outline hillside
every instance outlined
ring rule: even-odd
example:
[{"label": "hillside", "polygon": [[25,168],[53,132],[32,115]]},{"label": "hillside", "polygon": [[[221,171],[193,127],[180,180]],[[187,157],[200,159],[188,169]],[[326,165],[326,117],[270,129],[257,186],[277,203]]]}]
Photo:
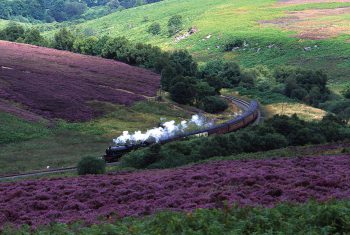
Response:
[{"label": "hillside", "polygon": [[[64,119],[68,121],[88,121],[102,114],[91,106],[88,102],[108,102],[116,104],[129,105],[137,101],[144,100],[155,95],[159,86],[159,75],[146,70],[110,60],[50,49],[21,44],[0,41],[0,85],[0,110],[17,115],[28,120],[38,119],[38,116],[49,119],[56,118]],[[23,110],[18,109],[20,105]]]},{"label": "hillside", "polygon": [[[344,0],[334,1],[314,0],[316,1],[301,0],[275,1],[271,0],[247,1],[240,0],[236,1],[222,0],[215,1],[187,0],[168,0],[162,2],[117,12],[101,18],[72,26],[76,30],[83,31],[90,28],[97,35],[124,36],[135,41],[148,42],[166,49],[186,48],[195,56],[198,61],[205,63],[208,58],[221,58],[237,60],[242,66],[251,67],[258,64],[262,64],[273,67],[279,65],[288,64],[317,69],[327,68],[327,72],[330,73],[331,85],[335,90],[342,84],[347,82],[347,74],[349,74],[348,57],[350,51],[349,36],[349,2]],[[178,41],[173,37],[169,37],[167,31],[167,20],[176,13],[183,17],[184,29],[178,36],[184,34],[188,28],[193,27],[197,29],[197,33]],[[234,38],[246,41],[247,46],[231,52],[223,52],[223,46],[227,40]],[[159,22],[162,30],[160,35],[154,37],[147,32],[147,28],[154,22]],[[46,35],[52,35],[52,32],[47,32]]]}]

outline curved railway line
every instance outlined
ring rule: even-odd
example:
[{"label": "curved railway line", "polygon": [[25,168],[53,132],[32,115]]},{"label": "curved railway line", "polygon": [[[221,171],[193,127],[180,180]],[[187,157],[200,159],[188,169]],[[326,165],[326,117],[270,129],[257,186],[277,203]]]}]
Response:
[{"label": "curved railway line", "polygon": [[[61,168],[48,170],[38,171],[34,171],[29,173],[15,174],[9,174],[0,176],[0,181],[5,180],[12,180],[20,178],[32,177],[45,175],[49,174],[62,173],[76,171],[78,167],[67,167],[65,168]],[[236,97],[228,96],[221,96],[224,98],[230,101],[236,105],[240,108],[245,112],[250,111],[251,105],[251,103],[245,100]],[[248,124],[249,126],[250,124],[254,125],[258,124],[261,120],[261,115],[259,107],[257,105],[256,109],[258,110],[253,110],[254,112],[257,111],[257,116],[253,122]],[[111,166],[120,164],[117,162],[113,162],[111,163],[107,163],[107,166]],[[179,139],[179,137],[175,138],[171,138],[171,140],[165,141],[164,142],[164,143]],[[200,134],[205,132],[208,130],[201,130],[196,134]],[[214,127],[218,129],[222,128],[222,124]],[[233,120],[228,122],[228,123],[232,123],[238,120],[237,119],[237,118]],[[218,134],[220,133],[219,131]]]}]

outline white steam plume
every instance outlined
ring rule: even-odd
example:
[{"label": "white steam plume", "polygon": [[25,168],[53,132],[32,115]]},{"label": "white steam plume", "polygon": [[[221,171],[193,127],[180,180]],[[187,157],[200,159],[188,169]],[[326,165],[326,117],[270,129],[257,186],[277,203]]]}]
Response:
[{"label": "white steam plume", "polygon": [[184,133],[188,130],[195,127],[199,127],[203,128],[211,126],[213,122],[207,122],[207,120],[202,116],[197,115],[193,115],[190,121],[181,121],[178,125],[174,120],[163,123],[160,127],[154,128],[143,133],[140,131],[135,131],[132,135],[128,131],[124,131],[122,135],[112,141],[117,145],[133,144],[140,143],[147,141],[152,142],[158,142],[165,139]]}]

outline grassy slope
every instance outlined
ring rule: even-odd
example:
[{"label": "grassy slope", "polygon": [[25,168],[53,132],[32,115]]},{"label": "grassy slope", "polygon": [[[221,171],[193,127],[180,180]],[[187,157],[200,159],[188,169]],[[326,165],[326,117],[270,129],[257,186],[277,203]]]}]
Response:
[{"label": "grassy slope", "polygon": [[[270,26],[259,24],[260,20],[269,20],[284,16],[287,11],[320,8],[333,8],[349,6],[349,3],[330,3],[308,4],[275,7],[276,1],[270,0],[239,0],[235,1],[225,0],[208,1],[196,0],[168,0],[163,2],[130,9],[80,24],[74,27],[81,29],[93,28],[98,35],[107,34],[113,36],[125,36],[132,40],[152,43],[166,49],[181,48],[186,48],[192,52],[199,62],[205,62],[208,58],[221,57],[238,60],[244,66],[249,67],[259,64],[274,66],[284,64],[291,64],[309,67],[326,69],[331,74],[332,86],[336,89],[345,82],[350,71],[349,60],[350,44],[345,42],[350,36],[341,36],[336,38],[319,41],[303,40],[292,37],[293,32],[283,30]],[[186,29],[194,25],[200,30],[196,34],[178,43],[166,35],[166,24],[169,17],[177,13],[183,16]],[[242,38],[250,44],[249,49],[236,52],[224,53],[215,46],[222,46],[225,40],[231,37]],[[163,34],[158,36],[152,36],[146,33],[147,27],[154,21],[161,23]],[[349,20],[349,15],[345,15],[322,17],[331,21]],[[318,49],[306,53],[302,48],[318,44]],[[268,49],[268,45],[276,44],[278,48]],[[143,22],[146,15],[150,21]],[[203,39],[209,35],[213,36],[209,39]],[[260,53],[256,52],[258,48],[261,48]],[[47,36],[53,33],[48,31]]]},{"label": "grassy slope", "polygon": [[112,138],[118,136],[122,131],[127,130],[133,131],[138,130],[144,130],[156,126],[159,122],[161,117],[166,118],[169,120],[183,118],[187,118],[188,114],[184,111],[178,109],[174,109],[165,104],[160,104],[152,102],[140,102],[131,107],[107,105],[103,107],[109,110],[105,116],[89,122],[83,123],[73,123],[59,122],[49,128],[44,124],[35,124],[27,122],[10,115],[0,112],[0,123],[5,122],[6,126],[0,124],[0,175],[5,173],[22,172],[45,169],[47,165],[53,168],[75,165],[80,158],[86,156],[101,156],[104,152],[105,148],[111,143]]}]

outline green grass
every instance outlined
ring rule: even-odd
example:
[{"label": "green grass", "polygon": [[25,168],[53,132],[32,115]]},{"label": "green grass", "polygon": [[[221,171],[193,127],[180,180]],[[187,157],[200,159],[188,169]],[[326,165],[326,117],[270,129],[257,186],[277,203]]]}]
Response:
[{"label": "green grass", "polygon": [[193,212],[173,212],[167,211],[158,213],[155,215],[138,218],[128,218],[122,219],[116,218],[114,222],[110,221],[93,225],[88,227],[82,223],[76,223],[71,225],[63,224],[52,224],[48,226],[37,228],[33,231],[27,226],[20,228],[6,228],[2,234],[7,235],[34,234],[40,235],[47,234],[82,234],[86,235],[101,234],[112,234],[121,235],[127,234],[134,235],[183,234],[206,234],[210,235],[219,234],[227,235],[232,234],[350,234],[350,201],[344,201],[329,201],[325,203],[318,203],[313,201],[303,204],[292,204],[284,203],[271,208],[257,207],[243,207],[226,205],[226,203],[218,202],[218,204],[222,204],[222,209],[199,209]]},{"label": "green grass", "polygon": [[0,111],[0,147],[2,143],[3,144],[13,142],[19,142],[36,138],[48,136],[50,134],[50,130],[47,129],[45,123],[33,123],[21,120],[21,119],[9,114]]},{"label": "green grass", "polygon": [[[330,74],[330,87],[335,89],[347,82],[350,71],[349,61],[350,43],[346,43],[350,36],[346,35],[341,35],[335,38],[323,40],[303,40],[293,37],[294,32],[280,29],[276,26],[268,25],[261,25],[261,21],[274,19],[285,16],[290,11],[299,11],[309,9],[332,9],[340,7],[349,7],[350,3],[321,3],[277,6],[275,0],[239,0],[235,1],[225,0],[208,1],[196,0],[167,0],[157,3],[143,6],[114,13],[104,17],[72,26],[72,28],[78,30],[93,29],[97,35],[124,36],[131,40],[149,43],[160,46],[165,50],[178,49],[188,49],[195,57],[199,63],[204,63],[213,58],[223,58],[238,61],[243,67],[252,67],[259,64],[263,64],[272,68],[276,66],[287,64],[309,68],[324,69]],[[182,15],[184,20],[184,31],[193,26],[198,27],[198,32],[186,39],[176,43],[173,37],[168,37],[166,24],[168,19],[175,14]],[[223,52],[222,47],[228,38],[239,38],[244,40],[250,45],[246,49],[233,52]],[[350,18],[349,14],[340,14],[340,15],[321,17],[331,22],[348,25]],[[154,22],[159,22],[162,27],[162,35],[154,36],[146,33],[148,26]],[[317,49],[305,52],[304,47],[314,46],[318,45]],[[44,33],[51,37],[55,30]],[[150,21],[143,21],[146,15]],[[213,35],[209,40],[205,37],[209,35]],[[267,46],[275,44],[274,49]]]},{"label": "green grass", "polygon": [[108,111],[105,116],[86,123],[69,123],[62,121],[49,125],[27,122],[4,113],[0,113],[0,123],[7,123],[0,126],[0,160],[0,174],[24,172],[46,169],[47,166],[54,168],[73,166],[83,157],[88,156],[103,156],[105,148],[112,144],[112,139],[118,136],[125,130],[133,131],[138,130],[144,130],[158,125],[161,117],[170,120],[188,119],[189,115],[184,111],[173,108],[167,103],[148,102],[141,102],[129,107],[107,104],[98,104],[99,109],[104,109]]}]

